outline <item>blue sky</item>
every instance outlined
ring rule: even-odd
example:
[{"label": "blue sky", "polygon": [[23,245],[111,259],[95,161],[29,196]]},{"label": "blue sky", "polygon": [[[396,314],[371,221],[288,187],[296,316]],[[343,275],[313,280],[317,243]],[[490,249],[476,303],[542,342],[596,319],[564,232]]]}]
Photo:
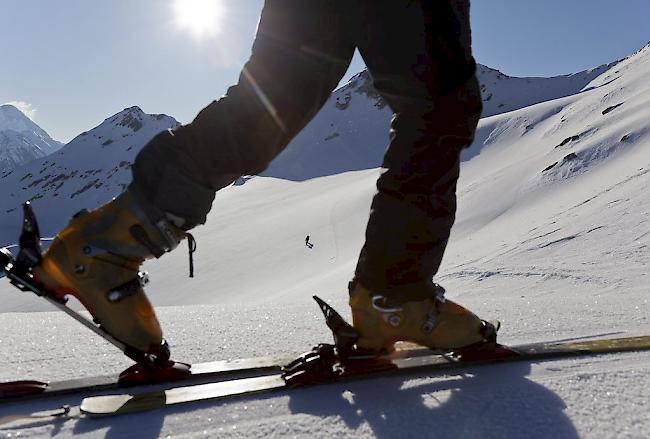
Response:
[{"label": "blue sky", "polygon": [[[42,127],[56,139],[66,142],[124,108],[138,104],[147,113],[167,113],[182,122],[189,122],[203,106],[224,93],[228,86],[236,81],[241,66],[248,56],[263,0],[214,0],[222,13],[211,33],[199,35],[201,17],[188,16],[181,21],[173,0],[0,0],[0,103],[17,102]],[[473,0],[472,19],[475,56],[479,62],[514,76],[549,76],[576,72],[629,55],[650,40],[650,0],[556,0],[534,1],[510,0]],[[362,60],[356,56],[344,80],[364,67]]]}]

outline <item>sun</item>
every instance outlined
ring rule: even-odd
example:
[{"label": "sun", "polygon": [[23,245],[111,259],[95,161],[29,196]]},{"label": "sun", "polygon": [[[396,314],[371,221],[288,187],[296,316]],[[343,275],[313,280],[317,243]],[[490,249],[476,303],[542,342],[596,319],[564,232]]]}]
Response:
[{"label": "sun", "polygon": [[207,37],[216,35],[219,31],[219,26],[223,13],[223,9],[221,0],[174,0],[173,7],[176,24],[181,29],[189,32],[197,38],[201,39]]}]

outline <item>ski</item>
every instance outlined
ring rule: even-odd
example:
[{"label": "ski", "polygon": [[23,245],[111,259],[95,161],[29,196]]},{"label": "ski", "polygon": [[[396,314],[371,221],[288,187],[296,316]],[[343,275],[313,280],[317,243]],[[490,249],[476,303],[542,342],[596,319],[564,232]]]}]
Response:
[{"label": "ski", "polygon": [[[217,361],[213,362],[199,363],[191,365],[189,374],[181,375],[174,381],[119,381],[119,375],[107,375],[45,383],[37,381],[25,381],[15,382],[21,385],[25,383],[33,383],[39,390],[31,393],[13,394],[9,391],[4,397],[0,397],[0,406],[27,400],[49,397],[105,392],[145,386],[171,390],[182,384],[185,388],[203,384],[213,384],[225,382],[235,382],[239,385],[247,379],[255,382],[269,376],[278,376],[284,367],[297,357],[293,355],[277,355],[271,356]],[[73,419],[82,416],[79,406],[64,406],[58,409],[32,413],[19,413],[0,417],[0,425],[26,421],[64,419]],[[432,350],[408,343],[400,343],[400,350],[392,355],[394,357],[404,358],[433,355],[437,352]],[[11,387],[12,383],[3,383]],[[0,393],[4,385],[0,384]],[[138,393],[135,388],[133,394]]]},{"label": "ski", "polygon": [[[283,391],[294,387],[346,381],[382,376],[393,376],[422,373],[432,374],[441,373],[460,368],[495,363],[548,360],[569,357],[589,356],[613,353],[650,350],[650,336],[592,340],[577,342],[548,342],[527,344],[509,347],[499,346],[494,351],[477,351],[461,354],[433,355],[355,360],[334,363],[335,373],[326,378],[312,381],[303,380],[292,384],[291,379],[287,372],[190,386],[184,386],[150,392],[99,396],[84,398],[80,406],[80,411],[87,416],[111,416],[152,410],[176,405],[265,393]],[[317,352],[331,350],[321,345],[304,357],[307,362],[321,355],[327,357],[332,352]]]},{"label": "ski", "polygon": [[188,367],[189,371],[175,376],[156,379],[155,375],[149,376],[145,379],[129,379],[133,366],[120,374],[112,374],[48,382],[33,380],[12,381],[0,383],[0,403],[5,402],[66,395],[80,393],[99,392],[133,387],[150,384],[194,383],[239,378],[277,372],[294,357],[286,355],[271,356],[198,363],[187,365],[183,363],[177,363]]},{"label": "ski", "polygon": [[[141,392],[122,393],[84,398],[79,406],[64,406],[57,409],[25,414],[14,414],[0,418],[0,425],[17,422],[63,419],[73,419],[86,416],[92,417],[117,415],[147,411],[183,404],[222,400],[230,398],[285,391],[298,387],[386,376],[448,373],[457,369],[488,364],[524,361],[529,362],[627,352],[650,350],[650,335],[634,337],[599,339],[583,341],[545,342],[510,346],[499,346],[495,351],[479,351],[456,354],[423,354],[427,350],[397,351],[392,356],[372,359],[351,360],[343,363],[336,361],[325,368],[330,377],[310,381],[304,380],[292,383],[287,371],[280,373],[278,364],[273,364],[266,374],[249,376],[217,375],[223,380],[189,385],[168,384],[167,388]],[[297,363],[318,363],[319,358],[331,361],[332,345],[320,345],[301,357]]]}]

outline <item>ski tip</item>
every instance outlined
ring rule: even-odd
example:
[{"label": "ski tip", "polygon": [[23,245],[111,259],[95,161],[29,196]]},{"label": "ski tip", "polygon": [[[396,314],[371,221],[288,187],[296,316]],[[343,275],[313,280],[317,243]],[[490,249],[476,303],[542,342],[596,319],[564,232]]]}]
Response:
[{"label": "ski tip", "polygon": [[107,395],[88,397],[83,399],[80,405],[80,412],[91,417],[98,417],[114,415],[129,411],[128,406],[129,402],[137,398],[129,394],[124,394],[122,395]]},{"label": "ski tip", "polygon": [[23,380],[21,381],[16,381],[0,383],[0,398],[9,398],[16,397],[39,394],[45,392],[48,386],[48,383],[31,380]]}]

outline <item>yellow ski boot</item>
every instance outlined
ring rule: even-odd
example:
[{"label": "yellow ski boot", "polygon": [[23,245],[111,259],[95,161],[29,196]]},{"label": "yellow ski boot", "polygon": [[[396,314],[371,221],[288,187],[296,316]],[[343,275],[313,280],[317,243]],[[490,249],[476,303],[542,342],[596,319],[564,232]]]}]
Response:
[{"label": "yellow ski boot", "polygon": [[496,329],[493,324],[483,321],[472,312],[452,301],[444,298],[444,288],[433,284],[434,292],[431,297],[418,301],[396,301],[370,291],[357,281],[351,283],[349,303],[352,311],[353,327],[360,334],[356,344],[360,348],[383,353],[394,352],[394,344],[399,341],[411,342],[434,349],[451,351],[469,347],[481,347],[485,349],[496,345]]},{"label": "yellow ski boot", "polygon": [[186,234],[163,215],[156,223],[152,222],[136,202],[129,190],[108,203],[92,211],[83,211],[75,215],[66,227],[59,232],[43,256],[40,264],[33,268],[34,277],[62,299],[66,294],[76,297],[91,314],[96,322],[114,338],[137,351],[155,356],[157,361],[165,362],[169,356],[169,349],[162,337],[162,331],[152,306],[143,290],[147,276],[139,272],[139,268],[146,258],[158,257],[177,246]]}]

